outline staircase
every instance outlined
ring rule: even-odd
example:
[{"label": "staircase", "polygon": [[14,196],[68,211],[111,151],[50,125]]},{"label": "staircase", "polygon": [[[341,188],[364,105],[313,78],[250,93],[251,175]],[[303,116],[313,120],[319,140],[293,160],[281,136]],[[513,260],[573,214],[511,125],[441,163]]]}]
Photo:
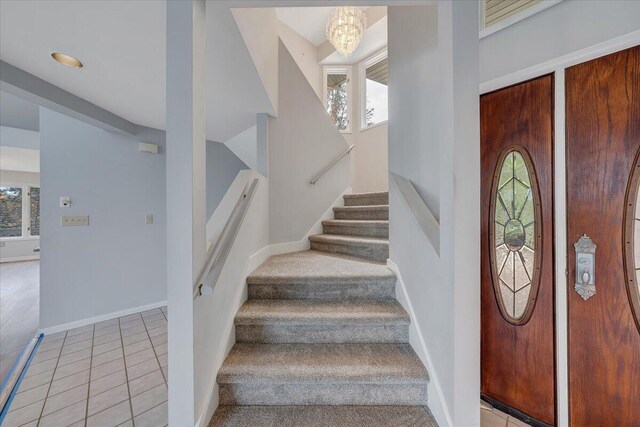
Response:
[{"label": "staircase", "polygon": [[218,373],[220,404],[209,426],[438,426],[426,407],[428,374],[408,342],[409,316],[395,298],[396,277],[384,264],[388,256],[388,192],[345,195],[345,206],[334,208],[334,220],[323,221],[323,234],[309,237],[312,250],[273,256],[248,277],[248,299],[235,317],[236,343]]}]

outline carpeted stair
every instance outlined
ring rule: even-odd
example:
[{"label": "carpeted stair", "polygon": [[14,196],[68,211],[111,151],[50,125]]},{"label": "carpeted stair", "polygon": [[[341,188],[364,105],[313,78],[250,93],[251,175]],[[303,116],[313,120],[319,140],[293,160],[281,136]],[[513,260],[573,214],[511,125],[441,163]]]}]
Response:
[{"label": "carpeted stair", "polygon": [[248,298],[235,317],[236,342],[216,377],[220,393],[220,405],[209,426],[337,426],[437,426],[426,405],[428,373],[408,343],[409,316],[395,298],[396,277],[384,264],[388,256],[388,192],[345,195],[345,207],[334,208],[335,220],[323,221],[323,234],[310,237],[311,250],[271,257],[247,278]]}]

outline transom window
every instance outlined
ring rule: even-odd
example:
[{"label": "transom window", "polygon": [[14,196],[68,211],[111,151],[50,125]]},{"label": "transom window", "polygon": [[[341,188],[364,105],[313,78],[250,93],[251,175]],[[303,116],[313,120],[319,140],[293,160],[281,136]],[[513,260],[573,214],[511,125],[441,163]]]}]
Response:
[{"label": "transom window", "polygon": [[0,238],[19,238],[35,236],[39,236],[40,218],[40,188],[26,185],[2,185],[0,188]]},{"label": "transom window", "polygon": [[364,129],[379,124],[384,123],[388,121],[388,55],[386,49],[362,63],[360,69],[361,113],[361,128]]}]

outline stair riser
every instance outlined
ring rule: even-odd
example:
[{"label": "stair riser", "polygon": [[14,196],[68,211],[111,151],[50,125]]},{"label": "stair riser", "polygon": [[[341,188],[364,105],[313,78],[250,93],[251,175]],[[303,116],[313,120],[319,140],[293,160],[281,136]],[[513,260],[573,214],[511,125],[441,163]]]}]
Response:
[{"label": "stair riser", "polygon": [[266,343],[408,343],[408,323],[398,322],[394,324],[370,325],[329,325],[325,324],[313,325],[236,325],[236,342]]},{"label": "stair riser", "polygon": [[323,233],[328,234],[343,235],[365,237],[372,237],[387,238],[389,237],[388,226],[345,226],[323,225]]},{"label": "stair riser", "polygon": [[388,205],[389,201],[388,194],[386,195],[377,195],[366,197],[344,197],[345,206],[359,206],[382,205]]},{"label": "stair riser", "polygon": [[427,405],[427,387],[426,383],[362,384],[349,384],[331,383],[327,384],[309,383],[261,383],[219,384],[220,396],[220,405]]},{"label": "stair riser", "polygon": [[359,211],[345,211],[339,210],[334,212],[334,218],[338,220],[389,220],[388,210],[381,210]]},{"label": "stair riser", "polygon": [[322,242],[317,242],[311,241],[311,249],[314,250],[330,253],[342,254],[370,260],[383,262],[387,260],[389,256],[388,244],[370,244],[350,245],[346,245],[334,243]]},{"label": "stair riser", "polygon": [[325,299],[329,300],[368,299],[395,299],[395,281],[392,283],[373,283],[351,284],[346,285],[340,284],[325,284],[285,285],[281,284],[267,285],[248,285],[248,299],[282,299],[287,300],[294,299]]}]

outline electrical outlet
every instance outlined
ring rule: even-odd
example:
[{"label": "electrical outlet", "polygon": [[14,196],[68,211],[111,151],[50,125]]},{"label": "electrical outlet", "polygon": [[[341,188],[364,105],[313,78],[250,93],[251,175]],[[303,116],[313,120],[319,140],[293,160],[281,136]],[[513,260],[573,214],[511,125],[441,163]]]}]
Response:
[{"label": "electrical outlet", "polygon": [[4,242],[0,242],[0,247],[5,247],[6,245],[6,243]]},{"label": "electrical outlet", "polygon": [[148,214],[150,215],[146,215],[145,220],[145,224],[153,224],[154,218],[152,214]]},{"label": "electrical outlet", "polygon": [[86,216],[62,216],[61,219],[61,224],[63,227],[70,226],[88,226],[89,224],[89,217],[88,215]]}]

